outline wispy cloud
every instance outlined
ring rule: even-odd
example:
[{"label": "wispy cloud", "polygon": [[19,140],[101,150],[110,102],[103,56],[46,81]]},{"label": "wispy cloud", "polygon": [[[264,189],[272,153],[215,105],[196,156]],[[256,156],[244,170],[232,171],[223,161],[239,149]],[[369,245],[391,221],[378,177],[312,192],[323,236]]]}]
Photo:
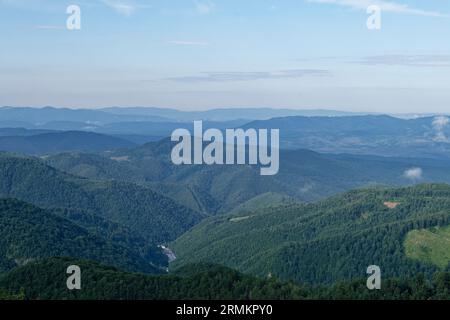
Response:
[{"label": "wispy cloud", "polygon": [[445,133],[445,128],[450,124],[450,120],[448,117],[442,116],[438,116],[440,117],[435,117],[432,123],[434,129],[436,133],[436,135],[434,139],[434,141],[439,142],[449,142],[449,140]]},{"label": "wispy cloud", "polygon": [[46,30],[64,30],[65,28],[64,26],[54,25],[38,25],[34,26],[35,29]]},{"label": "wispy cloud", "polygon": [[64,10],[68,4],[63,1],[53,0],[0,0],[0,7],[7,7],[14,8],[20,10],[38,12],[54,12]]},{"label": "wispy cloud", "polygon": [[413,168],[407,169],[404,173],[404,177],[413,181],[416,181],[422,179],[423,176],[423,172],[422,168],[416,167],[417,168]]},{"label": "wispy cloud", "polygon": [[450,67],[450,55],[376,55],[374,56],[369,56],[352,62],[367,65],[375,65],[401,66],[424,67]]},{"label": "wispy cloud", "polygon": [[101,0],[101,2],[116,11],[116,12],[125,16],[129,16],[133,14],[136,10],[136,5],[130,2],[122,0]]},{"label": "wispy cloud", "polygon": [[209,1],[207,2],[200,2],[196,1],[195,3],[196,7],[196,12],[199,14],[208,14],[212,13],[215,9],[216,7],[215,3]]},{"label": "wispy cloud", "polygon": [[391,1],[377,0],[306,0],[307,2],[314,3],[329,4],[333,4],[359,10],[366,10],[371,5],[377,5],[385,12],[389,12],[401,14],[418,15],[422,16],[439,17],[445,17],[450,18],[450,15],[436,11],[432,11],[424,10],[412,7],[408,5]]},{"label": "wispy cloud", "polygon": [[200,41],[179,40],[178,40],[171,40],[167,42],[169,44],[183,46],[206,46],[209,44],[208,42]]},{"label": "wispy cloud", "polygon": [[194,76],[187,76],[167,78],[166,80],[181,82],[224,82],[247,81],[261,80],[280,79],[290,79],[299,78],[307,76],[331,76],[330,72],[326,70],[314,69],[295,69],[293,70],[286,70],[269,72],[265,71],[249,72],[214,72],[204,73]]}]

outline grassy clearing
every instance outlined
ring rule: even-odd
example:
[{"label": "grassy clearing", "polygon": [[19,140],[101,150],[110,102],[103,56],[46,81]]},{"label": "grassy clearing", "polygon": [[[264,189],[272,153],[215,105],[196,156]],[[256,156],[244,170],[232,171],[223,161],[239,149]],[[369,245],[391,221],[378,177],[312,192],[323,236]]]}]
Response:
[{"label": "grassy clearing", "polygon": [[442,228],[437,227],[429,229],[415,230],[408,233],[405,240],[405,253],[409,258],[433,264],[444,270],[450,261],[450,226]]}]

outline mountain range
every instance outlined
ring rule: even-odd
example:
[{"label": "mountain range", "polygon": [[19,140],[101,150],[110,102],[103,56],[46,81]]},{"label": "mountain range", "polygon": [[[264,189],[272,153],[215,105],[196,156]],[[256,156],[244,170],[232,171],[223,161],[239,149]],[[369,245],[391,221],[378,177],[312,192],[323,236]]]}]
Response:
[{"label": "mountain range", "polygon": [[[280,145],[282,149],[307,149],[323,153],[343,153],[401,157],[450,158],[450,133],[449,118],[445,116],[403,118],[384,115],[359,114],[318,111],[274,109],[220,109],[201,112],[184,112],[172,109],[144,108],[108,108],[93,110],[45,108],[40,109],[26,108],[0,108],[0,135],[3,141],[0,145],[0,149],[35,154],[49,153],[53,151],[46,143],[41,147],[38,141],[35,146],[32,138],[23,136],[33,136],[40,132],[47,135],[40,138],[49,141],[58,141],[60,133],[53,131],[82,131],[113,136],[117,139],[126,140],[128,144],[142,144],[166,138],[176,129],[182,128],[192,130],[194,120],[203,120],[204,129],[215,128],[222,130],[234,128],[255,129],[280,129]],[[123,140],[109,143],[105,142],[104,150],[115,146],[120,147],[126,144]],[[97,144],[86,151],[94,151],[101,149]],[[109,139],[98,136],[94,140]],[[60,148],[55,151],[69,151]]]}]

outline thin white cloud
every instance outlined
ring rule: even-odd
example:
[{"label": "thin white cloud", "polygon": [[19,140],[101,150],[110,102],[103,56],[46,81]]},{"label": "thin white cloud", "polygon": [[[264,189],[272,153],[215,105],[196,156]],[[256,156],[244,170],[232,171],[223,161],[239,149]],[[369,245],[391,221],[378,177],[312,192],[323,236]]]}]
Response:
[{"label": "thin white cloud", "polygon": [[34,26],[35,29],[46,30],[64,30],[65,28],[64,26],[52,25],[38,25]]},{"label": "thin white cloud", "polygon": [[408,169],[404,172],[404,177],[411,180],[416,181],[422,179],[423,175],[423,171],[421,168],[417,167],[416,168],[412,168]]},{"label": "thin white cloud", "polygon": [[188,83],[205,82],[225,82],[250,81],[280,79],[295,79],[310,76],[331,76],[331,74],[328,70],[314,69],[295,69],[291,70],[271,71],[262,71],[244,72],[238,71],[232,72],[228,71],[224,72],[209,72],[198,75],[174,77],[168,78],[165,80]]},{"label": "thin white cloud", "polygon": [[104,4],[116,11],[116,12],[125,16],[129,16],[133,14],[136,10],[136,6],[130,2],[122,0],[101,0]]},{"label": "thin white cloud", "polygon": [[329,4],[333,4],[359,10],[366,10],[371,5],[377,5],[383,10],[381,11],[403,14],[416,15],[434,17],[445,17],[450,18],[450,14],[446,14],[436,11],[430,11],[414,8],[406,4],[399,3],[391,1],[377,0],[306,0],[307,2],[314,3]]},{"label": "thin white cloud", "polygon": [[206,46],[210,43],[207,42],[199,41],[178,40],[173,40],[166,42],[169,44],[183,46]]},{"label": "thin white cloud", "polygon": [[360,60],[354,62],[357,63],[367,65],[376,65],[399,66],[428,67],[450,67],[450,55],[400,55],[381,55],[365,57]]}]

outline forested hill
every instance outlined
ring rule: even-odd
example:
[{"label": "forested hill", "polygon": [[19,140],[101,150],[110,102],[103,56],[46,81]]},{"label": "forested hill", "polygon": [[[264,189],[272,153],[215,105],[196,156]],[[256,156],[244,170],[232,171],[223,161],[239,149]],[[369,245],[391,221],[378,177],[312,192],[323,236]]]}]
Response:
[{"label": "forested hill", "polygon": [[161,269],[152,265],[135,251],[123,247],[91,233],[70,221],[47,211],[14,199],[0,199],[0,273],[7,271],[17,266],[23,265],[35,260],[45,258],[57,256],[68,256],[89,259],[116,266],[131,271],[137,271],[151,273],[163,273]]},{"label": "forested hill", "polygon": [[[395,189],[369,189],[352,191],[317,203],[306,205],[284,205],[276,208],[260,209],[253,212],[215,217],[205,220],[175,241],[171,246],[178,258],[174,263],[173,267],[201,261],[222,264],[244,272],[262,276],[272,274],[286,280],[294,280],[301,283],[332,283],[339,280],[351,279],[364,276],[368,265],[379,265],[385,277],[413,276],[421,272],[429,275],[440,269],[445,270],[450,260],[450,252],[447,245],[449,231],[445,226],[450,225],[450,185],[420,185],[414,187]],[[433,232],[436,237],[423,237]]]},{"label": "forested hill", "polygon": [[[19,299],[45,299],[134,300],[149,299],[164,300],[171,299],[194,300],[203,299],[230,300],[301,299],[399,299],[403,300],[410,299],[450,299],[450,273],[436,273],[430,282],[420,275],[413,278],[393,279],[385,279],[381,290],[367,290],[365,279],[339,283],[329,287],[314,287],[279,281],[274,278],[262,279],[242,274],[230,269],[214,265],[200,264],[186,266],[175,274],[162,276],[148,276],[123,272],[97,263],[66,258],[54,258],[28,264],[0,277],[0,298]],[[67,275],[66,270],[69,265],[79,265],[82,271],[81,290],[69,291],[66,286]]]},{"label": "forested hill", "polygon": [[76,177],[59,171],[46,165],[40,159],[8,155],[10,154],[0,154],[0,197],[7,198],[16,198],[36,205],[43,208],[65,208],[74,211],[84,211],[127,228],[137,236],[144,238],[148,243],[159,244],[174,239],[202,219],[203,215],[187,208],[164,196],[148,188],[131,183],[112,181],[97,181]]},{"label": "forested hill", "polygon": [[[67,153],[55,155],[45,159],[48,164],[62,171],[92,179],[127,181],[144,185],[161,192],[182,204],[194,210],[212,214],[226,213],[254,198],[269,193],[280,194],[294,198],[299,201],[316,201],[352,189],[377,185],[394,186],[410,185],[416,182],[429,183],[450,183],[450,163],[446,160],[410,158],[392,158],[368,156],[321,154],[308,150],[280,150],[280,172],[275,176],[261,176],[258,167],[245,165],[190,165],[178,166],[171,164],[170,155],[173,143],[167,139],[151,143],[133,149],[104,153],[100,155],[80,153]],[[409,177],[408,171],[419,167],[421,175]]]}]

